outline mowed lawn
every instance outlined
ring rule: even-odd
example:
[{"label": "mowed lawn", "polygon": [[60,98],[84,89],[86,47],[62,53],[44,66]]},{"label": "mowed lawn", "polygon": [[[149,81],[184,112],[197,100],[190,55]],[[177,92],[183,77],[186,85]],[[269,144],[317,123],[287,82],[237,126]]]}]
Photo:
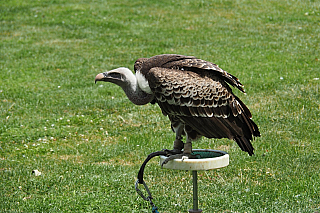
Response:
[{"label": "mowed lawn", "polygon": [[[281,0],[197,1],[188,0],[138,1],[97,0],[93,1],[77,0],[72,1],[52,0],[31,1],[13,0],[0,3],[0,212],[152,212],[149,203],[141,199],[133,189],[139,167],[149,153],[166,148],[171,148],[175,137],[171,131],[169,119],[163,116],[157,105],[134,106],[126,97],[123,91],[115,85],[104,83],[94,84],[95,74],[121,66],[132,68],[136,58],[168,53],[191,55],[215,63],[240,79],[245,86],[247,95],[234,91],[252,111],[253,119],[260,127],[261,137],[254,141],[255,155],[251,157],[241,151],[235,142],[226,139],[216,140],[202,139],[194,144],[194,148],[209,148],[227,151],[230,156],[230,166],[216,170],[199,172],[199,207],[205,212],[320,212],[320,97],[319,93],[320,77],[320,5],[318,1]],[[154,202],[161,212],[187,212],[192,206],[192,176],[190,172],[161,169],[156,158],[146,166],[145,179],[154,197]],[[31,172],[37,169],[42,174],[38,176]]]}]

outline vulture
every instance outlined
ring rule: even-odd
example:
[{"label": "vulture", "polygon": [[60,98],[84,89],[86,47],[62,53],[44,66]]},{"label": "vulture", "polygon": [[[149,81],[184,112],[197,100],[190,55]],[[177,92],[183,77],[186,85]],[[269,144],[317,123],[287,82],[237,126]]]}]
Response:
[{"label": "vulture", "polygon": [[[192,157],[192,142],[197,140],[202,136],[209,138],[227,138],[235,141],[241,149],[249,154],[250,156],[254,154],[254,149],[251,142],[255,137],[259,137],[260,133],[257,125],[253,122],[251,113],[247,107],[232,91],[230,85],[245,93],[243,86],[236,77],[220,68],[216,64],[190,56],[171,54],[155,55],[149,58],[141,58],[137,59],[134,65],[135,75],[129,68],[121,67],[113,70],[98,74],[95,78],[95,82],[102,81],[114,83],[122,88],[130,101],[137,105],[144,105],[150,103],[159,105],[163,114],[169,118],[171,122],[171,127],[175,134],[175,138],[173,149],[167,151],[171,154],[164,163],[174,159],[183,158],[183,156]],[[184,135],[185,142],[182,141]]]}]

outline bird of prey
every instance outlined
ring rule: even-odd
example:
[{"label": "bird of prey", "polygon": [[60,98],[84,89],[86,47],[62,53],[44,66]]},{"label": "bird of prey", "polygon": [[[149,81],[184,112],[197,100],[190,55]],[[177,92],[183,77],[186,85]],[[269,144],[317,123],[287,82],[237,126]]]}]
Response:
[{"label": "bird of prey", "polygon": [[[164,54],[155,56],[148,58],[140,58],[135,62],[134,67],[135,74],[127,68],[121,67],[113,70],[98,74],[95,79],[95,82],[100,81],[110,82],[116,84],[122,88],[130,101],[137,105],[142,105],[150,103],[154,103],[158,104],[162,111],[163,115],[168,116],[171,122],[171,126],[176,135],[174,143],[173,150],[168,150],[171,155],[165,163],[172,159],[181,158],[185,156],[191,157],[192,149],[192,142],[198,139],[202,136],[209,138],[227,138],[235,141],[243,151],[247,151],[250,156],[254,153],[254,149],[251,143],[254,137],[260,136],[259,130],[256,124],[252,121],[252,117],[251,113],[247,107],[232,91],[230,85],[245,93],[243,86],[236,77],[218,67],[218,65],[192,56],[188,56],[173,54]],[[185,135],[185,142],[181,141]]]}]

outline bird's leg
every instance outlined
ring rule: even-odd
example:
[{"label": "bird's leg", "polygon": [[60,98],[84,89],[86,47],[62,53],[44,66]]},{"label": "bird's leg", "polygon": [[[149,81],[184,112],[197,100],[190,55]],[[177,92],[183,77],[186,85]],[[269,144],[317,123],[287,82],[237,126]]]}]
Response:
[{"label": "bird's leg", "polygon": [[192,152],[192,144],[191,140],[187,140],[185,144],[184,143],[184,148],[183,153],[186,154],[191,154]]},{"label": "bird's leg", "polygon": [[186,138],[186,143],[184,145],[183,153],[180,152],[180,153],[175,154],[171,155],[164,160],[161,165],[162,166],[172,160],[177,159],[181,159],[183,160],[185,158],[194,158],[194,156],[192,154],[192,142],[190,136],[189,138],[187,133]]},{"label": "bird's leg", "polygon": [[166,151],[168,155],[173,155],[182,153],[182,149],[184,148],[184,144],[182,140],[182,135],[181,137],[184,127],[183,129],[183,125],[179,125],[175,128],[174,129],[176,134],[176,138],[174,142],[173,149],[173,150],[164,149],[164,151]]},{"label": "bird's leg", "polygon": [[173,155],[182,153],[182,149],[184,148],[184,144],[182,140],[181,141],[182,137],[181,136],[177,136],[174,142],[173,148],[172,150],[166,149],[165,149],[162,151],[166,151],[168,155]]},{"label": "bird's leg", "polygon": [[176,138],[174,142],[173,149],[173,151],[177,153],[181,153],[182,149],[184,148],[184,144],[182,140],[181,141],[182,137],[180,136],[176,136]]}]

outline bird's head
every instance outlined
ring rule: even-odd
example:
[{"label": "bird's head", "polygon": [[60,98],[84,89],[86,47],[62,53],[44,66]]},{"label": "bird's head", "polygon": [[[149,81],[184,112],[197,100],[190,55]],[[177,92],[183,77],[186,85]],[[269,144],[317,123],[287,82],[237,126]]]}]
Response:
[{"label": "bird's head", "polygon": [[148,94],[141,90],[138,85],[136,75],[131,72],[132,71],[127,68],[121,67],[116,69],[102,73],[99,73],[95,78],[95,82],[100,81],[110,82],[115,84],[121,87],[124,91],[131,102],[137,105],[143,105],[148,103],[154,99],[153,94]]},{"label": "bird's head", "polygon": [[110,82],[116,84],[122,87],[126,86],[133,83],[135,80],[136,79],[134,74],[127,68],[121,67],[116,69],[102,73],[99,73],[95,78],[95,84],[97,81],[101,81]]}]

